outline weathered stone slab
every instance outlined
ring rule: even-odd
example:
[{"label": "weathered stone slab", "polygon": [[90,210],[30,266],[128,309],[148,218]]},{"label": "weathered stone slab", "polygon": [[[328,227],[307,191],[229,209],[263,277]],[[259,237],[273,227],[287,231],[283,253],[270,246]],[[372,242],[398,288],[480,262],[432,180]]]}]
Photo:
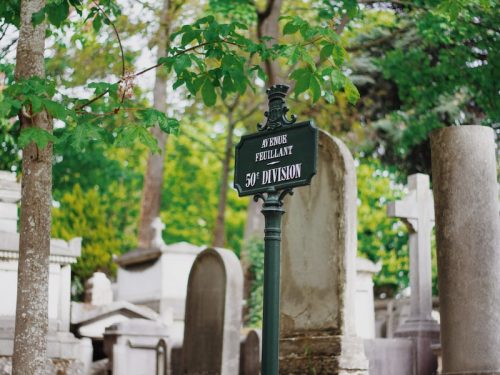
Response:
[{"label": "weathered stone slab", "polygon": [[242,270],[238,259],[232,251],[221,249],[206,249],[197,256],[189,276],[186,304],[184,339],[182,352],[183,356],[183,374],[213,374],[230,375],[237,374],[239,369],[240,330],[241,326],[243,281]]},{"label": "weathered stone slab", "polygon": [[369,339],[364,341],[365,352],[369,362],[369,375],[415,375],[415,360],[414,345],[411,339],[398,338],[396,339]]},{"label": "weathered stone slab", "polygon": [[356,207],[357,191],[354,161],[347,147],[339,140],[320,130],[319,141],[318,173],[309,186],[296,189],[293,198],[286,201],[283,229],[281,292],[281,324],[280,373],[304,374],[307,368],[313,367],[318,373],[366,374],[367,362],[364,356],[362,340],[356,337],[354,300],[355,296],[357,224]]},{"label": "weathered stone slab", "polygon": [[435,203],[439,293],[441,312],[441,339],[443,375],[482,374],[500,374],[500,226],[495,135],[493,129],[481,126],[461,126],[437,130],[431,134],[432,170]]}]

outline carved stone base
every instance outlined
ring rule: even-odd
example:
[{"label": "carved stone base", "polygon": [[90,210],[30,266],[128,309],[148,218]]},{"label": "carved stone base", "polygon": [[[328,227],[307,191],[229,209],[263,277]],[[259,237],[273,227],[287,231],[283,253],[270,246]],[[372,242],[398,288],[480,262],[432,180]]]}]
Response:
[{"label": "carved stone base", "polygon": [[307,337],[299,337],[280,339],[280,374],[321,374],[344,375],[368,375],[368,360],[365,358],[363,340],[360,338],[352,336],[311,336]]},{"label": "carved stone base", "polygon": [[440,326],[434,319],[424,319],[412,318],[410,317],[399,327],[395,333],[395,337],[400,337],[409,338],[413,340],[416,353],[416,375],[426,375],[436,373],[438,365],[436,356],[433,352],[431,346],[438,343],[440,338]]}]

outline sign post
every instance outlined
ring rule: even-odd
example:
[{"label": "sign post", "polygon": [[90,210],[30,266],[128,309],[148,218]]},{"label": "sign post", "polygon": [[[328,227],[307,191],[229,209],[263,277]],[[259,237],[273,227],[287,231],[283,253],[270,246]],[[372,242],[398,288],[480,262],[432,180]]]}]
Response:
[{"label": "sign post", "polygon": [[269,110],[265,114],[268,121],[263,125],[258,125],[258,132],[242,137],[236,148],[234,185],[238,192],[239,196],[254,195],[254,200],[262,199],[264,203],[262,211],[265,217],[265,230],[263,328],[262,366],[261,371],[263,375],[277,375],[279,368],[280,261],[281,235],[281,220],[284,213],[283,200],[287,194],[292,194],[292,188],[309,184],[316,171],[318,133],[311,121],[296,123],[296,117],[286,118],[287,109],[284,99],[289,88],[285,85],[274,85],[268,89]]}]

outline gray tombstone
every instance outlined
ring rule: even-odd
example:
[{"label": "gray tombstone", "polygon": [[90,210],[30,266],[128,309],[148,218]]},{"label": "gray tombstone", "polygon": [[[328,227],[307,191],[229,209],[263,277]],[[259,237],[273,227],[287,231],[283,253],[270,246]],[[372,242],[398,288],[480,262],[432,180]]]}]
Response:
[{"label": "gray tombstone", "polygon": [[240,262],[233,252],[225,249],[206,249],[197,256],[194,262],[189,276],[186,303],[184,338],[182,352],[183,374],[213,374],[230,375],[237,374],[239,369],[240,330],[241,326],[242,306],[243,278]]},{"label": "gray tombstone", "polygon": [[347,147],[339,140],[320,130],[319,139],[318,173],[309,186],[295,189],[295,195],[286,201],[283,229],[281,297],[280,373],[293,374],[317,373],[352,374],[367,374],[368,363],[364,354],[363,341],[356,336],[354,301],[355,294],[357,225],[356,204],[357,195],[356,172],[353,159]]}]

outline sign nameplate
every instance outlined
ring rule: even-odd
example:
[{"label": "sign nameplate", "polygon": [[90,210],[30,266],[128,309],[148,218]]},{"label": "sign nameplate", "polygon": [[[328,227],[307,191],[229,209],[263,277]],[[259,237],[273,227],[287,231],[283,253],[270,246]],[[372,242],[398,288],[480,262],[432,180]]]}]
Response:
[{"label": "sign nameplate", "polygon": [[243,136],[236,147],[234,187],[237,189],[239,196],[251,195],[268,191],[273,188],[278,189],[292,188],[309,184],[316,171],[316,163],[318,131],[310,120],[292,125],[280,127],[275,130],[258,132],[253,134]]}]

